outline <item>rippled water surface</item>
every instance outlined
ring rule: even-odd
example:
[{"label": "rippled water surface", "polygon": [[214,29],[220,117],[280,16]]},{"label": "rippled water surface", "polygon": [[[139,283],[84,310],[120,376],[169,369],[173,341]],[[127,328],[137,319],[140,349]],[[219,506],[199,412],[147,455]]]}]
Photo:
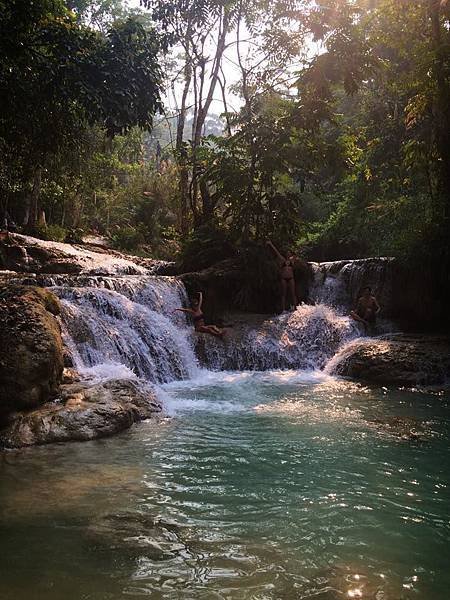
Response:
[{"label": "rippled water surface", "polygon": [[449,597],[450,581],[448,551],[450,535],[449,450],[449,398],[436,394],[368,388],[315,373],[206,373],[198,380],[166,385],[162,393],[170,416],[159,423],[144,423],[112,439],[80,444],[57,445],[7,453],[0,457],[0,599],[5,600],[113,600],[121,598],[246,599],[324,599],[350,598],[444,600]]}]

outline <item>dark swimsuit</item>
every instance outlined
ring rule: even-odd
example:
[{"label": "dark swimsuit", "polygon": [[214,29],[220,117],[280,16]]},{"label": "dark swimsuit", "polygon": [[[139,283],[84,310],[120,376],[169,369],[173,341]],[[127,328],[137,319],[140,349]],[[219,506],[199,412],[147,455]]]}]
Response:
[{"label": "dark swimsuit", "polygon": [[285,260],[281,266],[281,277],[284,281],[288,282],[292,280],[294,278],[292,274],[290,277],[287,277],[283,276],[283,270],[285,267],[289,267],[292,269],[293,269],[293,265],[291,261],[287,260]]},{"label": "dark swimsuit", "polygon": [[194,324],[195,323],[196,323],[200,321],[204,320],[204,316],[202,312],[201,314],[198,315],[193,317]]}]

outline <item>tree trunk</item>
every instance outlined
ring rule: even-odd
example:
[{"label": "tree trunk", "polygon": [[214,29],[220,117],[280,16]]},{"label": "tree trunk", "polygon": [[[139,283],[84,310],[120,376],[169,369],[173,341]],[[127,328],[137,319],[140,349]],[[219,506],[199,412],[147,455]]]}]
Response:
[{"label": "tree trunk", "polygon": [[[193,146],[192,185],[191,186],[191,207],[197,212],[196,207],[198,190],[199,166],[196,160],[196,149],[200,146],[201,142],[202,132],[204,128],[205,122],[213,97],[216,86],[219,80],[219,73],[223,55],[226,45],[226,38],[229,26],[228,15],[225,8],[221,20],[213,66],[210,78],[209,88],[204,103],[202,103],[202,94],[199,94],[198,103],[198,108],[195,126],[195,131],[192,142]],[[194,218],[199,222],[199,216],[194,215]],[[202,205],[202,213],[206,207]]]},{"label": "tree trunk", "polygon": [[186,55],[186,60],[184,68],[184,85],[177,124],[176,141],[176,158],[179,171],[180,216],[180,229],[183,235],[187,235],[189,228],[188,210],[189,176],[187,162],[187,153],[183,139],[187,110],[186,104],[191,84],[192,76],[192,69],[191,58],[189,52],[189,48],[191,29],[189,24],[186,33],[184,48]]},{"label": "tree trunk", "polygon": [[33,182],[31,191],[28,197],[25,215],[23,223],[25,230],[31,233],[36,226],[40,211],[40,207],[39,204],[42,180],[42,167],[39,166],[35,168],[33,175]]}]

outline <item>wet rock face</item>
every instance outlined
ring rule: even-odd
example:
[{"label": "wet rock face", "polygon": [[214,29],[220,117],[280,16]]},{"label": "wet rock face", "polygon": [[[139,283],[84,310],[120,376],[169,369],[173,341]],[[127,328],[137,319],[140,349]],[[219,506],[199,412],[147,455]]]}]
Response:
[{"label": "wet rock face", "polygon": [[26,286],[8,285],[0,289],[0,420],[5,419],[9,413],[26,409],[32,409],[51,399],[57,393],[63,372],[63,348],[59,324],[55,315],[59,314],[59,301],[53,294],[44,289]]},{"label": "wet rock face", "polygon": [[333,360],[334,364],[331,370],[336,374],[376,383],[408,386],[444,384],[450,376],[450,339],[421,335],[392,335],[386,336],[381,339],[371,339],[359,340],[350,344]]},{"label": "wet rock face", "polygon": [[109,436],[128,428],[134,423],[150,417],[161,410],[161,406],[151,391],[141,389],[138,382],[130,380],[113,380],[93,385],[86,382],[78,382],[61,386],[60,402],[48,403],[35,410],[18,414],[14,422],[0,432],[0,447],[13,448],[67,441],[84,441]]},{"label": "wet rock face", "polygon": [[49,275],[56,275],[67,274],[71,275],[84,274],[127,274],[131,275],[160,274],[166,275],[176,270],[174,263],[125,255],[115,250],[92,246],[88,244],[79,245],[41,240],[33,237],[16,234],[10,234],[0,240],[0,269],[16,272]]},{"label": "wet rock face", "polygon": [[[280,310],[280,290],[279,267],[268,255],[267,262],[267,269],[261,272],[255,273],[250,277],[248,272],[239,260],[233,259],[227,259],[200,271],[181,274],[180,279],[185,285],[190,296],[195,296],[198,291],[204,291],[206,301],[203,308],[208,322],[216,322],[220,319],[224,311],[234,310],[242,310],[255,313],[273,313]],[[308,263],[298,258],[294,266],[294,274],[296,286],[296,294],[299,301],[307,301],[309,296],[309,288],[312,277],[312,272]]]}]

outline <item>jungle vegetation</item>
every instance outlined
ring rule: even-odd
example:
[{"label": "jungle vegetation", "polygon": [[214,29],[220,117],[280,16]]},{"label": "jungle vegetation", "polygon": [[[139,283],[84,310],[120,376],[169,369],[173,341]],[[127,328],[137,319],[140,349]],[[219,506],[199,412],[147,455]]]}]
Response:
[{"label": "jungle vegetation", "polygon": [[164,258],[180,258],[188,268],[200,268],[235,254],[257,257],[266,238],[316,260],[386,255],[440,265],[448,274],[448,237],[450,214],[450,1],[439,0],[142,0],[139,7],[120,0],[0,0],[0,197],[2,217],[22,231],[57,240],[76,238],[82,230],[109,236],[118,248]]}]

